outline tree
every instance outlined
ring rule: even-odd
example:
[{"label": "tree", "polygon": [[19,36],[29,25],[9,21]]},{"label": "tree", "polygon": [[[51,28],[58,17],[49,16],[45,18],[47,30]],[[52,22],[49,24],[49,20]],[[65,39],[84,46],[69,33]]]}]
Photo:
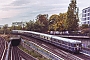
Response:
[{"label": "tree", "polygon": [[4,32],[5,35],[7,32],[8,24],[6,24],[3,26]]},{"label": "tree", "polygon": [[44,24],[43,28],[44,27],[42,31],[43,32],[47,32],[48,30],[48,14],[42,14],[44,15],[40,14],[37,16],[37,21],[41,23],[42,24]]},{"label": "tree", "polygon": [[78,20],[79,22],[78,14],[78,10],[79,10],[77,6],[76,5],[76,0],[71,0],[71,4],[70,2],[68,9],[67,14],[66,27],[69,32],[72,31],[76,31],[78,28]]},{"label": "tree", "polygon": [[26,30],[33,31],[34,31],[34,21],[30,20],[30,21],[26,23]]},{"label": "tree", "polygon": [[59,31],[63,31],[66,30],[66,25],[67,13],[60,13],[59,15],[59,19],[58,24],[59,22],[58,26],[59,24],[58,28],[59,26]]},{"label": "tree", "polygon": [[43,32],[44,27],[45,25],[39,21],[36,21],[34,25],[34,31],[39,32]]},{"label": "tree", "polygon": [[55,14],[51,16],[50,15],[49,22],[49,30],[53,30],[56,31],[58,27],[57,24],[59,20],[59,15],[55,15]]},{"label": "tree", "polygon": [[22,26],[20,25],[16,26],[11,26],[10,30],[11,29],[12,30],[22,30]]},{"label": "tree", "polygon": [[55,30],[60,31],[64,31],[65,30],[65,26],[67,25],[65,25],[67,17],[67,13],[60,13],[59,15],[55,15],[55,14],[50,17],[49,22],[49,30],[52,30],[57,31]]}]

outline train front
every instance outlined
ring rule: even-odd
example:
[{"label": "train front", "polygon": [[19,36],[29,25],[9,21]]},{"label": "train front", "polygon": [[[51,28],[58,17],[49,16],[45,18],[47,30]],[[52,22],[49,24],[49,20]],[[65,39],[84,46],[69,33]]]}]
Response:
[{"label": "train front", "polygon": [[82,43],[80,42],[78,43],[76,43],[75,46],[74,51],[75,49],[75,53],[80,53],[81,50],[82,52]]}]

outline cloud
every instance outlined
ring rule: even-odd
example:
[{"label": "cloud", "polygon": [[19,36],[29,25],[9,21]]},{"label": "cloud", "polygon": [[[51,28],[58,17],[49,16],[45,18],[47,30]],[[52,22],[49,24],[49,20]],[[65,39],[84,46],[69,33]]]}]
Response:
[{"label": "cloud", "polygon": [[[4,22],[8,23],[12,23],[14,21],[23,21],[21,20],[26,21],[30,20],[35,19],[38,14],[48,14],[49,16],[53,14],[57,14],[67,12],[68,7],[70,2],[70,0],[0,0],[0,15],[1,13],[0,17],[0,21],[4,20],[2,21],[4,21],[3,24]],[[81,10],[89,6],[90,6],[90,4],[87,2],[90,2],[89,0],[81,0],[83,1],[77,0],[77,6],[79,7],[80,13],[81,11]]]},{"label": "cloud", "polygon": [[16,0],[11,3],[11,4],[15,6],[19,6],[24,5],[30,3],[30,1],[28,0]]},{"label": "cloud", "polygon": [[17,10],[11,10],[5,11],[1,10],[0,13],[1,14],[3,15],[0,15],[1,20],[3,18],[11,18],[19,14],[21,12]]}]

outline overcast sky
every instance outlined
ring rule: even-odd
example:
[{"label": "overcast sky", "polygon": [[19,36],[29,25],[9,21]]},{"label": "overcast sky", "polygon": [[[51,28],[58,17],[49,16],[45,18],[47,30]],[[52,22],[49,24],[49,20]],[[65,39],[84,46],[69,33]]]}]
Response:
[{"label": "overcast sky", "polygon": [[[48,14],[50,16],[53,14],[57,14],[66,12],[68,7],[71,0],[0,0],[0,25],[8,24],[11,25],[13,21],[14,22],[19,22],[23,21],[23,22],[31,20],[36,19],[36,16],[39,14]],[[81,13],[82,9],[83,9],[90,6],[90,1],[88,0],[77,0],[77,5],[79,8],[79,13]]]}]

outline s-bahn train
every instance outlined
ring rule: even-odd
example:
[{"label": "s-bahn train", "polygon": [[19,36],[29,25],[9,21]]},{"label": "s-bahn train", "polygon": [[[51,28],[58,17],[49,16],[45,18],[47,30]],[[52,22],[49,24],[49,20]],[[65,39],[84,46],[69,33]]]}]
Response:
[{"label": "s-bahn train", "polygon": [[36,39],[41,40],[52,44],[59,47],[72,52],[75,53],[79,53],[82,49],[82,45],[81,41],[79,41],[71,39],[59,37],[54,35],[50,35],[42,33],[30,31],[16,30],[12,30],[12,33],[15,34],[19,34],[32,37],[34,38],[38,38]]}]

